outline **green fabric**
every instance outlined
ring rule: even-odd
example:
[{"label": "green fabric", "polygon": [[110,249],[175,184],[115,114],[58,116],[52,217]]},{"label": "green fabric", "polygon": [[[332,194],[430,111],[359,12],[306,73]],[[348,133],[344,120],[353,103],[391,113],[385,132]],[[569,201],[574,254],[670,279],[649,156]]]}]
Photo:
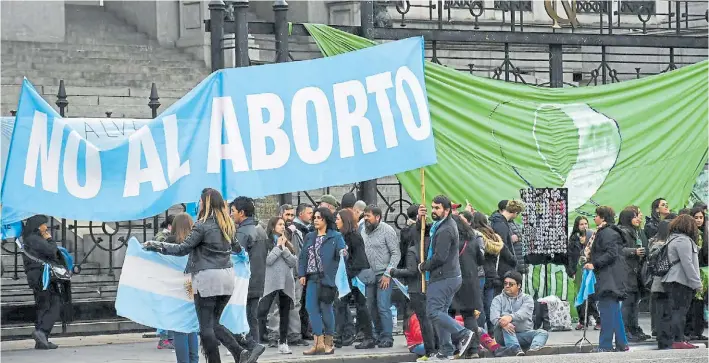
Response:
[{"label": "green fabric", "polygon": [[578,290],[577,286],[580,286],[582,273],[578,272],[575,276],[577,280],[569,278],[566,273],[564,265],[546,264],[548,265],[529,265],[527,273],[523,282],[523,292],[528,295],[541,297],[552,296],[558,296],[561,300],[570,302],[570,308],[571,318],[574,322],[578,321],[578,313],[575,308],[574,304]]},{"label": "green fabric", "polygon": [[[580,211],[591,216],[595,209],[594,203],[613,206],[617,211],[628,205],[637,205],[649,216],[651,202],[662,195],[674,209],[686,204],[695,183],[707,160],[708,132],[707,70],[709,62],[705,61],[664,74],[602,86],[555,89],[530,86],[478,77],[429,62],[425,64],[426,85],[435,138],[438,162],[426,168],[425,181],[427,200],[444,193],[455,201],[469,200],[477,209],[491,213],[501,199],[519,199],[519,190],[528,187],[569,187],[569,217],[572,221]],[[372,41],[322,25],[305,24],[325,57],[364,48],[376,44]],[[396,175],[410,197],[417,202],[420,195],[420,171],[414,170]]]}]

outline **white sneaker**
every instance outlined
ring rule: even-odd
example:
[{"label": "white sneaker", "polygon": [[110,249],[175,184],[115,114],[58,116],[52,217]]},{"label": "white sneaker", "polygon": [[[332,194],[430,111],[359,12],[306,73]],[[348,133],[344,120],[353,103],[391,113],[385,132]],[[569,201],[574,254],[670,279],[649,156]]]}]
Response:
[{"label": "white sneaker", "polygon": [[278,345],[278,353],[281,354],[292,354],[292,352],[288,345],[289,344],[283,343]]}]

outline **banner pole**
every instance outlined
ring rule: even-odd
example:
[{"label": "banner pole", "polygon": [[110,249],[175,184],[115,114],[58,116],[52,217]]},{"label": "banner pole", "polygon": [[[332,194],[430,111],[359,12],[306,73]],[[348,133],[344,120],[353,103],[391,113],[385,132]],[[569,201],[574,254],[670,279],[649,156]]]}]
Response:
[{"label": "banner pole", "polygon": [[[426,220],[425,215],[421,220],[420,243],[420,249],[421,263],[425,262],[424,252],[425,228]],[[425,205],[425,169],[420,167],[421,198],[421,205]],[[426,292],[426,288],[425,273],[421,273],[421,284],[422,292],[424,293]]]}]

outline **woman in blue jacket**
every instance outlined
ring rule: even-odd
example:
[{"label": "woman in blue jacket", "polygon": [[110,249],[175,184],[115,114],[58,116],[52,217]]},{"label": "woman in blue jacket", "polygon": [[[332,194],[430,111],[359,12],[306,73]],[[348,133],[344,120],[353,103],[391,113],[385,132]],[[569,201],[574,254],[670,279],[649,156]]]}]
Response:
[{"label": "woman in blue jacket", "polygon": [[339,264],[340,255],[345,253],[345,243],[341,234],[337,232],[335,218],[332,212],[326,208],[318,208],[314,214],[313,221],[314,231],[307,234],[303,247],[300,252],[298,268],[301,284],[306,288],[306,309],[308,313],[314,337],[314,346],[302,353],[306,355],[334,354],[333,340],[335,325],[333,302],[337,298],[336,275]]}]

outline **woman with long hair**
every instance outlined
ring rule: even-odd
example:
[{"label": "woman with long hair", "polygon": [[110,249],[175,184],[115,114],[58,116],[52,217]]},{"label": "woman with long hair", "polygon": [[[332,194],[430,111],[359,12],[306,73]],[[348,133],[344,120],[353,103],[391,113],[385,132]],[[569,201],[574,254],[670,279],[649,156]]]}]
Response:
[{"label": "woman with long hair", "polygon": [[629,349],[621,312],[621,302],[626,296],[624,283],[621,278],[626,273],[623,259],[620,255],[623,244],[623,240],[620,229],[615,225],[615,213],[611,207],[601,206],[596,209],[594,221],[598,229],[591,247],[588,262],[584,265],[584,269],[593,270],[596,277],[596,284],[595,288],[600,316],[603,322],[600,329],[598,351],[603,352],[613,351],[613,341],[615,337],[615,351],[625,351]]},{"label": "woman with long hair", "polygon": [[[348,281],[356,304],[357,314],[357,321],[362,330],[363,336],[362,342],[354,347],[357,349],[371,349],[376,346],[373,336],[372,325],[369,310],[366,305],[366,299],[363,293],[351,284],[352,279],[360,274],[361,271],[370,268],[365,251],[363,239],[359,232],[357,223],[352,212],[346,209],[342,209],[336,213],[336,224],[337,228],[342,235],[344,239],[348,253],[347,270]],[[347,346],[352,344],[354,340],[354,333],[349,336],[350,334],[345,333],[345,325],[352,320],[350,315],[349,304],[350,297],[349,295],[335,301],[335,319],[336,325],[335,346]]]},{"label": "woman with long hair", "polygon": [[[709,338],[703,335],[705,322],[704,317],[704,307],[707,300],[707,286],[703,284],[702,291],[696,293],[692,300],[687,316],[687,320],[685,328],[685,336],[690,340],[700,340],[705,341]],[[703,209],[695,207],[690,210],[690,214],[694,219],[697,230],[697,237],[696,244],[699,250],[698,256],[699,262],[699,267],[707,266],[706,257],[707,245],[705,225],[705,215]]]},{"label": "woman with long hair", "polygon": [[[199,354],[198,349],[199,345],[198,340],[198,335],[196,332],[188,333],[173,331],[173,342],[177,363],[198,363],[199,359]],[[179,244],[183,243],[192,231],[194,223],[190,215],[186,213],[180,213],[171,217],[169,223],[171,227],[165,236],[166,243]]]},{"label": "woman with long hair", "polygon": [[266,261],[264,296],[259,302],[258,313],[259,331],[266,332],[268,314],[274,300],[278,300],[279,320],[279,338],[278,353],[283,354],[292,354],[287,342],[289,314],[295,300],[295,283],[293,277],[293,269],[297,264],[297,258],[294,254],[294,247],[288,239],[285,232],[285,221],[280,217],[273,217],[268,221],[266,232],[270,239]]},{"label": "woman with long hair", "polygon": [[640,342],[651,338],[643,332],[638,322],[639,304],[641,296],[640,271],[646,252],[647,241],[644,234],[640,229],[642,221],[642,215],[637,207],[631,206],[622,210],[619,216],[618,226],[621,231],[621,235],[623,239],[623,247],[621,251],[625,262],[626,274],[624,277],[626,285],[626,297],[622,305],[621,310],[628,340],[632,342]]},{"label": "woman with long hair", "polygon": [[516,260],[513,254],[504,244],[500,236],[494,232],[488,223],[488,219],[482,212],[477,212],[473,214],[472,223],[472,228],[480,233],[483,240],[484,248],[484,268],[486,273],[483,294],[484,317],[488,332],[494,328],[489,320],[491,303],[495,295],[500,294],[496,290],[501,290],[502,286],[501,274],[499,270],[500,262],[514,267],[516,264]]},{"label": "woman with long hair", "polygon": [[315,211],[313,219],[314,231],[307,234],[304,244],[299,257],[299,269],[300,282],[306,289],[306,308],[309,316],[314,338],[314,346],[302,353],[306,355],[325,355],[334,354],[333,338],[335,327],[335,321],[333,305],[334,301],[337,297],[336,280],[335,280],[341,254],[345,254],[346,245],[342,234],[337,232],[335,217],[329,209],[320,207]]},{"label": "woman with long hair", "polygon": [[185,273],[192,274],[192,288],[199,326],[203,353],[208,363],[221,363],[219,348],[220,341],[234,357],[236,363],[255,363],[260,352],[251,352],[240,345],[230,331],[219,322],[221,316],[234,290],[234,272],[231,257],[232,252],[242,254],[242,248],[235,238],[236,230],[233,220],[230,218],[226,203],[219,192],[209,187],[202,191],[199,203],[198,219],[191,232],[181,244],[171,244],[147,241],[144,248],[164,254],[179,256],[189,255]]},{"label": "woman with long hair", "polygon": [[686,323],[686,316],[694,296],[703,289],[699,273],[698,248],[695,242],[698,236],[696,223],[691,215],[680,215],[669,224],[670,234],[666,243],[667,257],[671,266],[669,270],[662,278],[663,287],[668,294],[669,300],[663,311],[661,323],[658,327],[658,346],[675,349],[692,349],[697,347],[685,341],[684,331]]},{"label": "woman with long hair", "polygon": [[[456,293],[449,311],[452,317],[455,317],[455,313],[459,313],[463,319],[465,328],[473,332],[474,334],[473,340],[466,352],[459,352],[460,357],[467,359],[478,358],[479,336],[477,319],[484,306],[482,300],[478,276],[478,266],[483,265],[485,261],[483,253],[478,246],[482,244],[482,234],[474,230],[464,219],[457,215],[450,216],[455,222],[457,226],[459,234],[459,259],[462,279],[462,283],[459,289]],[[476,317],[476,310],[478,313]]]},{"label": "woman with long hair", "polygon": [[[575,280],[575,286],[580,287],[582,280],[582,267],[586,260],[585,254],[583,252],[588,243],[591,241],[594,231],[589,228],[589,223],[587,218],[583,216],[577,216],[574,222],[568,243],[568,262],[566,267],[567,275]],[[588,297],[588,313],[595,321],[594,330],[600,329],[600,315],[597,308],[597,301],[595,294]],[[586,313],[586,303],[576,307],[579,318],[579,322],[576,327],[576,331],[584,329],[584,324],[591,324]]]}]

